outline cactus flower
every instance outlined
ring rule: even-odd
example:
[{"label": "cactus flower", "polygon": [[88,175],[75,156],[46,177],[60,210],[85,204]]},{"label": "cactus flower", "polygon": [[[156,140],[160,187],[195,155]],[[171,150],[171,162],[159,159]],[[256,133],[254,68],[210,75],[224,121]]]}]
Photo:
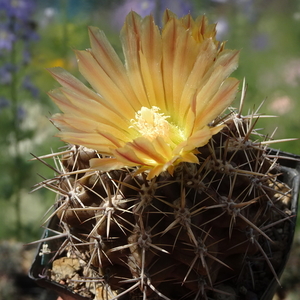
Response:
[{"label": "cactus flower", "polygon": [[163,25],[161,29],[156,26],[152,16],[142,18],[133,11],[128,14],[120,35],[125,63],[120,59],[102,31],[94,27],[89,28],[91,49],[76,52],[79,70],[88,83],[90,88],[61,68],[51,68],[50,72],[62,87],[50,92],[50,96],[63,112],[53,116],[52,121],[60,130],[58,136],[67,143],[80,145],[96,150],[99,154],[99,158],[90,159],[90,167],[104,171],[126,167],[139,167],[138,172],[147,171],[149,180],[165,170],[172,174],[175,166],[181,162],[198,163],[197,148],[206,145],[210,138],[224,127],[213,122],[231,103],[236,96],[239,80],[228,76],[237,68],[239,51],[233,50],[225,50],[224,45],[216,40],[215,24],[209,25],[205,16],[195,20],[189,15],[179,18],[168,10],[164,14]]}]

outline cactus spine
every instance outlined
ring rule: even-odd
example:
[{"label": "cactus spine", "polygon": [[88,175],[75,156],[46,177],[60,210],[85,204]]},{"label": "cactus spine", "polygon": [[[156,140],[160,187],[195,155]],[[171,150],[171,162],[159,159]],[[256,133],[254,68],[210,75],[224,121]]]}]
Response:
[{"label": "cactus spine", "polygon": [[[42,240],[41,256],[50,256],[43,275],[84,298],[99,300],[128,299],[201,299],[259,299],[272,278],[278,279],[277,271],[285,254],[291,215],[290,205],[291,189],[283,182],[276,155],[271,155],[268,146],[275,141],[262,135],[254,128],[260,115],[254,112],[246,116],[232,109],[228,115],[221,115],[235,97],[239,81],[228,76],[237,66],[238,51],[224,50],[225,44],[216,41],[215,25],[208,25],[205,17],[194,20],[189,15],[180,19],[166,10],[162,31],[158,29],[150,15],[143,19],[133,12],[129,14],[121,33],[121,38],[126,64],[122,64],[103,33],[92,27],[90,33],[92,49],[76,52],[80,71],[89,81],[95,92],[63,70],[56,68],[50,72],[63,87],[49,93],[64,113],[51,118],[60,131],[59,136],[69,144],[63,152],[37,158],[44,162],[45,157],[54,157],[56,164],[56,176],[40,183],[36,188],[45,187],[56,192],[57,198],[50,218],[58,220],[56,227],[47,229],[50,236]],[[242,103],[246,92],[243,86]]]},{"label": "cactus spine", "polygon": [[[60,230],[55,236],[62,239],[57,249],[51,249],[53,254],[50,279],[59,282],[84,297],[100,299],[223,299],[221,295],[234,299],[243,299],[254,293],[258,296],[264,291],[267,282],[274,276],[278,281],[276,270],[284,256],[291,213],[289,209],[291,189],[280,180],[281,172],[274,156],[270,156],[267,146],[270,141],[263,140],[254,128],[258,116],[253,114],[246,116],[233,112],[222,120],[227,126],[211,139],[208,144],[200,148],[198,156],[200,164],[182,163],[177,166],[172,177],[167,171],[148,181],[144,173],[136,175],[134,167],[107,172],[91,171],[88,167],[89,160],[99,155],[94,151],[81,146],[70,145],[62,154],[54,154],[57,164],[57,176],[39,184],[57,192],[53,215],[58,215]],[[71,264],[72,268],[66,274],[60,270]],[[261,141],[250,139],[257,135]]]}]

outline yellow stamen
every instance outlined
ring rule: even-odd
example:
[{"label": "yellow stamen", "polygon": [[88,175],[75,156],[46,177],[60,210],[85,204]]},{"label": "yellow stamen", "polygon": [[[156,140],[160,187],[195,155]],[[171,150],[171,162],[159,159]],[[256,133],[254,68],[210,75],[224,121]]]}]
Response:
[{"label": "yellow stamen", "polygon": [[167,137],[169,133],[170,129],[170,123],[166,120],[170,116],[166,116],[162,113],[157,112],[161,109],[153,105],[150,109],[146,107],[142,107],[135,115],[135,119],[130,120],[132,124],[131,128],[135,128],[142,136],[147,138],[151,140],[155,139],[158,136],[163,137]]}]

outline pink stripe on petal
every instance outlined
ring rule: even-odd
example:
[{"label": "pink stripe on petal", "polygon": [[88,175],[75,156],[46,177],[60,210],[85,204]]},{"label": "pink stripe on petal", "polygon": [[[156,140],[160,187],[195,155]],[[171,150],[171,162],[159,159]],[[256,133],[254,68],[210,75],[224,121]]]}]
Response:
[{"label": "pink stripe on petal", "polygon": [[59,67],[55,67],[55,68],[48,69],[49,73],[63,86],[67,88],[81,96],[81,97],[86,98],[92,99],[97,101],[102,102],[103,99],[93,91],[87,87],[79,80],[65,70]]},{"label": "pink stripe on petal", "polygon": [[126,98],[124,94],[110,77],[106,73],[97,62],[93,57],[91,53],[86,51],[76,51],[78,62],[79,69],[81,73],[87,80],[96,91],[101,94],[106,101],[108,107],[116,112],[121,110],[125,118],[130,119],[134,117],[135,111],[132,106],[129,99]]},{"label": "pink stripe on petal", "polygon": [[128,166],[143,165],[147,165],[144,160],[139,158],[133,150],[127,145],[127,146],[113,150],[112,149],[112,154],[119,160],[121,161]]},{"label": "pink stripe on petal", "polygon": [[156,162],[156,164],[163,163],[161,164],[165,163],[166,159],[161,155],[157,152],[151,141],[145,138],[142,137],[135,139],[132,143],[128,143],[128,147],[129,146],[137,153],[139,157],[143,158],[146,162],[151,160]]},{"label": "pink stripe on petal", "polygon": [[113,48],[107,39],[104,33],[95,27],[89,27],[89,33],[93,56],[99,65],[112,80],[122,92],[133,107],[136,111],[140,109],[141,105],[133,90],[127,75],[126,70],[123,64]]}]

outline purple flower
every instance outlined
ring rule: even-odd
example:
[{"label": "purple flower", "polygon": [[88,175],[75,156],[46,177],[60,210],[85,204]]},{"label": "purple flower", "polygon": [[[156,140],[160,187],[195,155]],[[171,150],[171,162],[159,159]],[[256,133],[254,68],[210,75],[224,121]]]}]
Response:
[{"label": "purple flower", "polygon": [[23,54],[22,58],[23,62],[24,65],[28,65],[30,63],[31,59],[31,54],[28,48],[30,47],[25,47],[24,51],[23,49]]},{"label": "purple flower", "polygon": [[13,43],[15,40],[15,35],[4,28],[4,26],[2,26],[2,29],[0,26],[0,50],[5,50],[10,51],[12,48]]},{"label": "purple flower", "polygon": [[[18,53],[16,57],[19,57],[17,64],[20,65],[26,65],[31,61],[30,50],[30,42],[39,39],[36,30],[37,25],[32,19],[32,14],[35,8],[36,2],[35,0],[0,0],[0,14],[1,18],[0,31],[0,50],[7,50],[5,51],[0,51],[0,56],[5,59],[5,55],[14,48],[14,43],[20,40],[24,44],[18,44]],[[6,75],[2,78],[0,78],[0,83],[7,84],[10,80],[9,75],[6,71],[6,66],[1,71],[1,75]],[[19,52],[23,54],[23,56],[19,56]]]},{"label": "purple flower", "polygon": [[10,102],[5,98],[4,97],[0,97],[0,111],[4,109],[5,108],[10,106]]},{"label": "purple flower", "polygon": [[17,69],[18,68],[10,63],[6,63],[0,67],[0,84],[5,85],[9,85],[11,83],[12,77],[12,73],[16,71]]},{"label": "purple flower", "polygon": [[23,108],[25,107],[19,106],[17,108],[17,116],[16,116],[19,122],[21,122],[25,119],[26,115],[26,110]]},{"label": "purple flower", "polygon": [[36,28],[37,26],[35,22],[31,21],[28,21],[23,24],[24,26],[22,31],[22,35],[21,37],[25,42],[32,41],[37,41],[39,38],[38,34],[36,32]]},{"label": "purple flower", "polygon": [[28,76],[24,77],[22,84],[22,87],[26,90],[31,94],[33,98],[37,98],[38,94],[39,96],[39,91],[38,89],[32,82]]},{"label": "purple flower", "polygon": [[269,36],[265,33],[260,33],[258,34],[252,38],[252,46],[254,50],[261,51],[266,50],[270,45],[270,41]]},{"label": "purple flower", "polygon": [[153,15],[159,24],[162,18],[163,12],[167,9],[169,9],[180,17],[183,15],[188,14],[192,9],[192,5],[188,1],[180,0],[176,1],[172,0],[125,0],[122,5],[119,5],[117,9],[113,13],[112,22],[112,26],[119,30],[122,26],[125,20],[125,16],[131,11],[135,11],[136,12],[143,17],[150,14],[154,14]]},{"label": "purple flower", "polygon": [[126,0],[119,8],[116,12],[118,14],[122,13],[122,16],[127,15],[127,13],[131,11],[132,10],[136,12],[142,16],[143,17],[144,17],[154,11],[156,7],[156,1],[154,0],[140,0],[142,1],[134,0]]},{"label": "purple flower", "polygon": [[[6,52],[0,51],[0,56],[4,57],[7,53],[7,51],[12,51],[15,41],[23,41],[23,61],[18,63],[24,65],[28,64],[31,58],[29,52],[29,46],[31,41],[35,41],[39,38],[36,32],[36,23],[32,19],[32,14],[34,10],[36,2],[33,0],[0,0],[0,16],[2,16],[1,20],[0,31],[0,50],[6,50]],[[4,81],[0,79],[1,83]]]},{"label": "purple flower", "polygon": [[5,11],[8,18],[15,18],[21,20],[28,20],[28,19],[34,11],[36,4],[34,0],[1,0],[0,3],[0,10],[4,10]]}]

